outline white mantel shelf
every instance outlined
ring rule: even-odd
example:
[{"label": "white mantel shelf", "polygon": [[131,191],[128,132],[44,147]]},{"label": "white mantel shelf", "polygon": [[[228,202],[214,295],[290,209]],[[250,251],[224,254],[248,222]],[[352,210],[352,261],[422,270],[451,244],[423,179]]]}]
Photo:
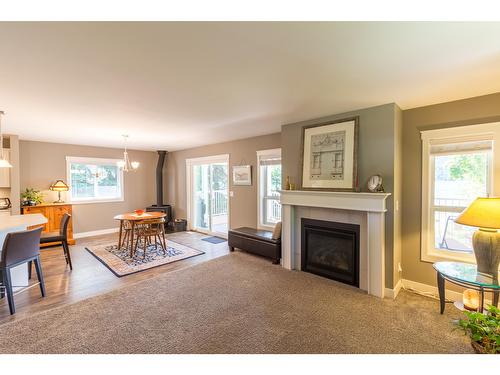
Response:
[{"label": "white mantel shelf", "polygon": [[281,190],[281,204],[287,205],[328,208],[352,210],[368,212],[386,212],[386,199],[392,194],[388,193],[345,192],[325,191],[284,190]]},{"label": "white mantel shelf", "polygon": [[281,190],[282,218],[283,227],[282,234],[282,266],[291,270],[299,270],[298,261],[300,254],[300,233],[295,233],[295,221],[300,219],[295,214],[296,206],[307,207],[316,207],[337,210],[349,210],[366,212],[367,218],[367,252],[368,256],[367,273],[367,293],[383,298],[385,293],[385,229],[386,199],[392,194],[388,193],[369,193],[325,191]]}]

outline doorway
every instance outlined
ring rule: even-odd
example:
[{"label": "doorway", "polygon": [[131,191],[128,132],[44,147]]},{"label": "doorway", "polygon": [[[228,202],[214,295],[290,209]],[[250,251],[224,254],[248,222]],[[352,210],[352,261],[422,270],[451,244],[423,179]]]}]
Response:
[{"label": "doorway", "polygon": [[229,155],[219,155],[215,156],[207,157],[186,160],[187,176],[187,188],[188,218],[189,226],[193,230],[212,235],[227,238],[229,218],[229,186],[228,173]]}]

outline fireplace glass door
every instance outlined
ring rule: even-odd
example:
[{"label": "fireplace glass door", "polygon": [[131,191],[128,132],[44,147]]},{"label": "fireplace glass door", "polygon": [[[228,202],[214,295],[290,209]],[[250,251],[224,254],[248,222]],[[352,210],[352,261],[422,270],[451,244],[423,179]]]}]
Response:
[{"label": "fireplace glass door", "polygon": [[302,219],[302,270],[333,279],[342,282],[359,287],[359,226],[350,224],[308,219]]}]

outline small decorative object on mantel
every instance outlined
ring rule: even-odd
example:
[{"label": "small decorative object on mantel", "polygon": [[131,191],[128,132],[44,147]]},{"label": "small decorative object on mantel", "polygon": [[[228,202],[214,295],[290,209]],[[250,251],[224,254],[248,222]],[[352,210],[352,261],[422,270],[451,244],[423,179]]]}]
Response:
[{"label": "small decorative object on mantel", "polygon": [[233,166],[233,184],[236,185],[240,185],[244,186],[245,185],[247,186],[252,185],[251,176],[251,165],[240,165],[238,166]]},{"label": "small decorative object on mantel", "polygon": [[382,193],[384,192],[383,183],[382,185],[383,180],[381,176],[382,175],[377,174],[376,175],[372,175],[369,179],[367,185],[368,190],[373,193]]},{"label": "small decorative object on mantel", "polygon": [[291,190],[290,176],[287,176],[286,179],[284,190]]},{"label": "small decorative object on mantel", "polygon": [[477,265],[477,272],[497,276],[499,271],[500,259],[500,233],[497,232],[500,227],[500,198],[476,198],[455,220],[456,223],[479,228],[473,233],[472,243]]},{"label": "small decorative object on mantel", "polygon": [[357,178],[357,150],[359,117],[354,117],[318,125],[308,126],[303,128],[303,141],[302,139],[303,153],[302,189],[306,190],[323,189],[342,191],[355,191]]}]

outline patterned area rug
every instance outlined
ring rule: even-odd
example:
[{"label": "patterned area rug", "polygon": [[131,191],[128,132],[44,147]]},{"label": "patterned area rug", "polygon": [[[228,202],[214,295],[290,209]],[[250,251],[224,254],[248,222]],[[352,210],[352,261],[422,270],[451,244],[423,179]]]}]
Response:
[{"label": "patterned area rug", "polygon": [[167,240],[167,250],[166,255],[160,245],[156,250],[154,245],[150,245],[147,250],[145,259],[143,249],[138,248],[133,258],[130,258],[128,250],[124,248],[118,249],[117,244],[112,244],[89,247],[85,248],[117,276],[120,277],[139,272],[155,267],[178,261],[184,259],[203,254],[203,251],[197,250],[181,244]]}]

